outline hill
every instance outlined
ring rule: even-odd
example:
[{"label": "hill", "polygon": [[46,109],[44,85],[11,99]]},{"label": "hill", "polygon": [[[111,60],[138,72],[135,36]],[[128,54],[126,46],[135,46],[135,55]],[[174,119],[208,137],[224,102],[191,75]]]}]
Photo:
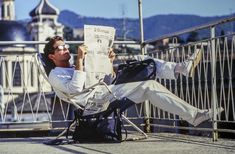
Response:
[{"label": "hill", "polygon": [[[146,18],[144,18],[144,29],[145,39],[150,39],[158,37],[163,35],[181,30],[192,27],[204,24],[224,18],[229,17],[227,16],[226,16],[203,17],[194,15],[178,15],[171,14],[167,15],[158,15]],[[117,36],[122,37],[123,35],[123,21],[125,21],[121,18],[107,18],[91,17],[87,17],[79,15],[71,11],[67,10],[64,10],[60,13],[58,21],[67,26],[71,28],[83,28],[84,24],[103,25],[112,26],[116,28],[117,32]],[[129,38],[133,38],[138,40],[140,35],[139,30],[139,19],[127,18],[125,20],[126,29],[126,33]]]}]

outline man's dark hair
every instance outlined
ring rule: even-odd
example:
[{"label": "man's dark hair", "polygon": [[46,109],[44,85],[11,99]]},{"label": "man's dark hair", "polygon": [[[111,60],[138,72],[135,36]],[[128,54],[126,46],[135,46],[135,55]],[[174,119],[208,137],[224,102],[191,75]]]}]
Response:
[{"label": "man's dark hair", "polygon": [[44,52],[45,56],[49,57],[47,56],[50,54],[54,54],[55,49],[54,48],[53,46],[55,42],[60,41],[64,41],[62,37],[58,36],[55,36],[46,40],[49,41],[45,46],[44,48]]},{"label": "man's dark hair", "polygon": [[55,50],[56,49],[52,46],[56,43],[54,42],[60,41],[64,41],[62,37],[58,36],[55,36],[46,40],[49,41],[45,46],[44,49],[44,53],[43,57],[42,57],[45,64],[44,68],[45,67],[46,74],[49,75],[50,71],[56,67],[56,66],[52,60],[50,59],[49,59],[48,55],[50,54],[54,54]]}]

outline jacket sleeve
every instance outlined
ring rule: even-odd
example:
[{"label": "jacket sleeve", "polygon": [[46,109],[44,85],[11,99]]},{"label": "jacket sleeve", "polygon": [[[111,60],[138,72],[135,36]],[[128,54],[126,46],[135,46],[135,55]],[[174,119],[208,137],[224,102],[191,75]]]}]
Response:
[{"label": "jacket sleeve", "polygon": [[74,94],[82,91],[85,83],[86,77],[86,73],[82,71],[74,70],[74,72],[72,76],[68,75],[62,75],[58,74],[52,70],[50,74],[49,75],[49,82],[51,83],[52,87],[56,89],[57,90],[61,91],[68,94]]}]

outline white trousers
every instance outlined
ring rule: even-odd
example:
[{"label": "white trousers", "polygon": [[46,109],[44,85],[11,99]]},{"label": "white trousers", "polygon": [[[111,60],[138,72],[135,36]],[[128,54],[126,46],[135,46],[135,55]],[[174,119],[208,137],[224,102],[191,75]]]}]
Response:
[{"label": "white trousers", "polygon": [[172,80],[176,79],[175,70],[175,66],[178,64],[174,62],[167,62],[163,60],[159,59],[154,59],[156,58],[152,59],[155,61],[156,67],[156,76],[157,78],[170,79],[174,79]]},{"label": "white trousers", "polygon": [[118,97],[121,98],[125,97],[131,100],[136,103],[140,103],[146,101],[144,100],[149,100],[151,104],[152,104],[159,108],[174,114],[178,115],[183,119],[192,124],[194,120],[197,113],[201,111],[202,112],[201,110],[189,104],[172,93],[166,88],[159,83],[153,80],[149,80],[147,81],[135,82],[122,84],[118,85],[111,85],[109,86],[114,94]]}]

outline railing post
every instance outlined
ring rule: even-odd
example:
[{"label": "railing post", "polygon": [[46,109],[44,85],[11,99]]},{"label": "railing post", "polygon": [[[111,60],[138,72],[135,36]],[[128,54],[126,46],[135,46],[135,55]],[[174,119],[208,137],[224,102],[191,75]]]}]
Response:
[{"label": "railing post", "polygon": [[[140,31],[140,45],[141,53],[143,56],[146,52],[145,50],[144,39],[144,35],[143,24],[142,9],[142,0],[138,0],[138,5],[139,15]],[[150,113],[150,106],[149,101],[145,101],[144,104],[144,121],[145,125],[144,130],[146,132],[150,132],[150,121],[149,117]]]},{"label": "railing post", "polygon": [[142,9],[142,0],[138,0],[138,6],[139,12],[139,16],[140,30],[140,42],[141,54],[145,54],[145,50],[144,46],[143,42],[144,44],[144,37],[143,24]]},{"label": "railing post", "polygon": [[215,37],[215,26],[213,26],[210,28],[211,34],[211,65],[212,73],[211,71],[212,75],[212,110],[213,116],[212,123],[213,131],[212,133],[213,141],[217,141],[218,139],[217,121],[217,100],[216,83],[216,47],[215,40],[216,42]]}]

